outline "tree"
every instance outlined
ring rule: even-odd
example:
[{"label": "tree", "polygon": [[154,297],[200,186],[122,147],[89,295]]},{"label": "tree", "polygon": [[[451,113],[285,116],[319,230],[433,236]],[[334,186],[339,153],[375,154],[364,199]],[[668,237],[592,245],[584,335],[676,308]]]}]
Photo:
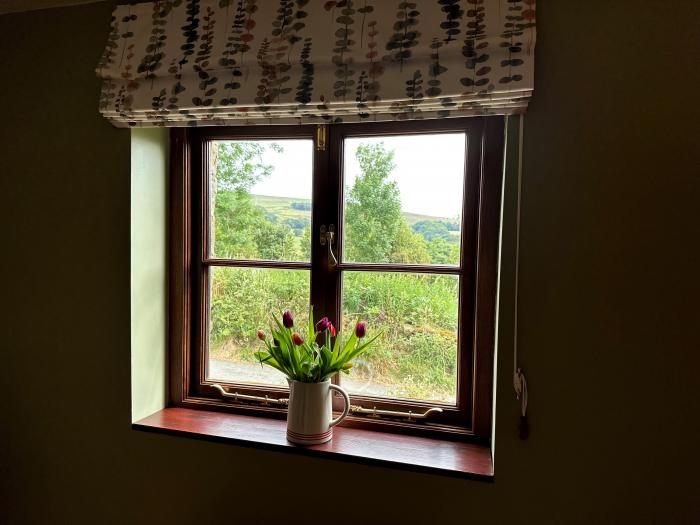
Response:
[{"label": "tree", "polygon": [[436,238],[442,238],[449,241],[450,235],[448,225],[444,221],[434,220],[422,220],[415,223],[412,228],[414,232],[422,234],[426,241],[431,241]]},{"label": "tree", "polygon": [[216,192],[214,205],[215,211],[213,218],[214,252],[217,257],[226,258],[254,258],[258,256],[257,244],[254,235],[258,225],[264,222],[264,215],[261,209],[255,205],[249,193],[241,188],[236,190],[225,190]]},{"label": "tree", "polygon": [[301,253],[294,231],[286,224],[279,224],[268,221],[260,221],[256,226],[253,235],[257,249],[257,254],[261,259],[274,260],[289,260],[294,261],[299,260]]},{"label": "tree", "polygon": [[217,257],[279,259],[297,260],[299,256],[299,247],[292,228],[285,224],[278,224],[266,216],[264,209],[256,205],[250,193],[254,185],[272,173],[272,167],[263,161],[263,155],[269,149],[281,153],[282,147],[276,143],[242,142],[216,142],[212,144],[212,190],[214,210],[213,243]]},{"label": "tree", "polygon": [[433,264],[459,264],[459,243],[451,243],[441,237],[437,237],[428,243],[427,248],[431,260]]},{"label": "tree", "polygon": [[[385,262],[409,264],[431,263],[431,259],[426,243],[422,236],[412,231],[401,211],[401,196],[397,183],[388,179],[395,166],[394,161],[394,152],[386,150],[383,144],[361,144],[355,154],[361,171],[349,193],[346,208],[346,238],[347,258],[351,261],[379,263]],[[447,230],[444,225],[440,224],[446,235]]]},{"label": "tree", "polygon": [[412,232],[404,217],[401,217],[401,223],[396,236],[390,257],[390,262],[394,263],[413,264],[423,264],[430,263],[431,259],[424,238],[420,235]]},{"label": "tree", "polygon": [[240,142],[212,142],[212,167],[215,175],[216,191],[228,191],[243,190],[249,193],[252,187],[258,182],[272,173],[272,166],[264,163],[262,156],[268,148],[278,152],[282,151],[281,146],[273,143],[269,145],[258,142]]},{"label": "tree", "polygon": [[387,151],[382,143],[377,144],[363,144],[357,148],[356,156],[361,172],[349,193],[346,206],[346,237],[347,259],[351,261],[370,262],[390,262],[390,258],[402,221],[400,192],[396,182],[389,181],[388,177],[395,167],[393,151]]},{"label": "tree", "polygon": [[254,238],[255,226],[264,220],[263,212],[253,202],[250,191],[255,184],[271,173],[272,167],[263,163],[262,156],[266,150],[265,145],[253,142],[212,142],[211,147],[211,190],[214,212],[212,219],[213,225],[212,231],[215,254],[219,257],[250,258],[257,256],[257,245]]},{"label": "tree", "polygon": [[309,223],[304,229],[299,241],[301,253],[304,260],[310,260],[311,256],[311,228]]}]

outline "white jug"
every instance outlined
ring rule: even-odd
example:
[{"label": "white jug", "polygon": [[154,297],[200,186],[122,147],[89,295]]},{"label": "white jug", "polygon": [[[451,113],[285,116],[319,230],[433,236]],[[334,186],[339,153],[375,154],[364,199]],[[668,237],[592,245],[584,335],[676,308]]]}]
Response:
[{"label": "white jug", "polygon": [[[332,439],[333,427],[339,423],[349,414],[350,400],[346,391],[340,387],[331,383],[330,378],[320,383],[305,383],[288,379],[290,392],[287,423],[287,438],[290,442],[301,445],[308,445],[325,443]],[[344,398],[344,408],[342,414],[338,417],[332,420],[332,391],[338,391]]]}]

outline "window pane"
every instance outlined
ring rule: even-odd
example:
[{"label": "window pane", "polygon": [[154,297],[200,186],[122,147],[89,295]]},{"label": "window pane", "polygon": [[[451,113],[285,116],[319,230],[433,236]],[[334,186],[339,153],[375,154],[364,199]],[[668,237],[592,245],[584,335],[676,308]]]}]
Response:
[{"label": "window pane", "polygon": [[350,262],[459,265],[466,134],[452,133],[346,139],[344,145],[344,242],[343,261]]},{"label": "window pane", "polygon": [[457,365],[457,341],[459,280],[458,276],[408,273],[371,272],[345,272],[343,276],[343,326],[346,334],[358,319],[368,321],[369,337],[381,330],[383,334],[352,368],[349,375],[341,375],[342,384],[352,394],[437,401],[454,403],[456,399]]},{"label": "window pane", "polygon": [[278,315],[286,308],[299,313],[308,312],[310,299],[310,276],[308,270],[289,270],[254,268],[212,267],[210,277],[210,311],[207,379],[231,382],[287,386],[284,375],[269,366],[261,367],[254,358],[253,352],[263,349],[262,343],[256,338],[256,331],[261,328],[267,331],[272,312]]},{"label": "window pane", "polygon": [[210,143],[209,175],[210,193],[210,256],[217,258],[288,261],[310,261],[310,241],[313,145],[312,140],[259,140],[255,141],[214,141]]}]

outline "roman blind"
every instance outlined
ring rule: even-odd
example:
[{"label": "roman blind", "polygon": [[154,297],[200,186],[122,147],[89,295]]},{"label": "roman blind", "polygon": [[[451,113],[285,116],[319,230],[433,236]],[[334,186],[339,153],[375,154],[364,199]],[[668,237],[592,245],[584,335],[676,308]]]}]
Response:
[{"label": "roman blind", "polygon": [[165,0],[115,7],[106,46],[96,71],[103,80],[99,109],[115,126],[183,126],[300,123],[329,123],[434,118],[524,112],[533,90],[536,0]]}]

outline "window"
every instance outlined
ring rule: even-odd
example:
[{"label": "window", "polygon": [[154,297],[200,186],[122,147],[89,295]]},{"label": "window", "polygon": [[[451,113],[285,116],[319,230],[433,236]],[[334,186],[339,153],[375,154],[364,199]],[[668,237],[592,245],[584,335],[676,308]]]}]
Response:
[{"label": "window", "polygon": [[[429,434],[457,439],[489,439],[491,427],[496,271],[504,136],[502,117],[478,117],[465,119],[305,126],[265,126],[177,129],[172,134],[171,293],[171,394],[174,405],[235,411],[269,417],[284,417],[285,409],[273,403],[223,400],[216,384],[240,395],[272,399],[285,397],[286,381],[278,371],[259,367],[251,353],[259,347],[254,331],[266,326],[269,313],[289,308],[303,319],[311,304],[316,317],[326,315],[346,332],[359,317],[384,334],[351,373],[334,379],[349,391],[355,409],[343,424],[396,432]],[[423,420],[414,416],[439,407]]]}]

